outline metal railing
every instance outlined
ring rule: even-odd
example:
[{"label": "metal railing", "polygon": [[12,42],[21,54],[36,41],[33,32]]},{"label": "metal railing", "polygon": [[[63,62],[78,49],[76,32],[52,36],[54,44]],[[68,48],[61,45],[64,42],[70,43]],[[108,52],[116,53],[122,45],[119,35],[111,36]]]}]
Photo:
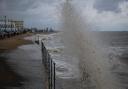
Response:
[{"label": "metal railing", "polygon": [[[54,61],[52,59],[45,46],[44,45],[44,44],[41,39],[41,46],[42,58],[42,62],[45,68],[46,72],[48,76],[47,75],[48,81],[48,89],[55,89],[56,87],[56,73],[55,69],[56,65]],[[36,37],[39,38],[35,40],[35,43],[39,44],[40,43],[39,36]]]},{"label": "metal railing", "polygon": [[36,35],[35,38],[35,44],[36,42],[39,46],[39,41],[40,43],[39,39],[39,35]]}]

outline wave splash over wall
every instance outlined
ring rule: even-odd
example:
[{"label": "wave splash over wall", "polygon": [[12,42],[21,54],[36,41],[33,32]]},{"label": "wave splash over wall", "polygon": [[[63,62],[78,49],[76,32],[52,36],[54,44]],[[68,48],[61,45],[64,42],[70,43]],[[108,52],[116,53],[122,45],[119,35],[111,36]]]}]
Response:
[{"label": "wave splash over wall", "polygon": [[[118,81],[110,71],[110,69],[109,58],[105,54],[105,50],[101,43],[100,45],[99,43],[100,43],[98,38],[96,32],[89,30],[88,26],[87,25],[83,20],[81,15],[77,13],[77,12],[72,2],[67,0],[63,5],[62,7],[61,17],[62,25],[61,29],[63,29],[63,33],[62,36],[65,47],[64,52],[65,50],[65,54],[74,56],[78,59],[79,63],[80,77],[81,80],[80,87],[79,89],[121,89],[119,85],[118,87]],[[69,60],[76,61],[72,59],[71,59]]]}]

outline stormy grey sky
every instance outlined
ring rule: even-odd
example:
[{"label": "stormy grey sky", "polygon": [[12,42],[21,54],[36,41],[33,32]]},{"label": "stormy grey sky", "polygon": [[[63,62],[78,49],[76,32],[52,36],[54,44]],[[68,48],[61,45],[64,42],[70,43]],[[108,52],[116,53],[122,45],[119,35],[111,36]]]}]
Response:
[{"label": "stormy grey sky", "polygon": [[94,8],[98,9],[99,12],[105,11],[109,11],[120,12],[119,4],[122,2],[127,1],[128,1],[128,0],[97,0],[94,4]]},{"label": "stormy grey sky", "polygon": [[[56,26],[60,23],[59,18],[59,16],[61,4],[64,0],[0,0],[0,16],[4,16],[5,15],[9,17],[10,18],[22,19],[25,21],[25,25],[31,27],[37,27],[52,26]],[[97,28],[95,29],[106,30],[128,30],[128,0],[71,0],[74,2],[74,6],[75,6],[80,9],[81,9],[82,15],[88,23],[95,27]]]}]

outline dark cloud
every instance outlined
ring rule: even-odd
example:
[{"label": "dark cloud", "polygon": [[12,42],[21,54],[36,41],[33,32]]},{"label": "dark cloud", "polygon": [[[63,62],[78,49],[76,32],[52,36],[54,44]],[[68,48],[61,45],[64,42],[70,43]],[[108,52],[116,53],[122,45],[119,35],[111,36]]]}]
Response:
[{"label": "dark cloud", "polygon": [[54,0],[0,0],[0,10],[5,10],[18,11],[24,11],[30,8],[36,8],[37,7],[39,3],[48,3],[50,4],[56,1]]},{"label": "dark cloud", "polygon": [[[27,10],[27,9],[32,8],[35,3],[35,0],[0,0],[0,4],[2,9],[3,8],[3,10],[11,10],[11,11],[24,11],[24,10]],[[37,3],[39,0],[36,0]],[[4,8],[3,7],[4,7]]]},{"label": "dark cloud", "polygon": [[128,1],[128,0],[95,0],[94,7],[95,8],[100,12],[105,11],[109,11],[120,12],[120,11],[119,7],[118,9],[119,3],[126,1]]},{"label": "dark cloud", "polygon": [[[0,0],[0,16],[5,16],[5,14],[8,18],[15,19],[23,19],[26,23],[26,24],[30,25],[34,24],[38,26],[40,24],[38,23],[42,24],[39,21],[40,19],[44,19],[41,21],[43,22],[45,17],[48,18],[45,16],[43,15],[48,14],[48,11],[46,13],[46,10],[48,10],[49,10],[50,6],[55,2],[58,0]],[[45,9],[42,9],[43,6]],[[42,13],[39,13],[39,11],[42,12]],[[43,12],[46,14],[42,14]],[[35,14],[36,13],[38,14]]]},{"label": "dark cloud", "polygon": [[14,18],[25,18],[27,15],[26,11],[29,9],[34,7],[34,1],[36,0],[0,0],[0,16],[6,15],[6,16]]}]

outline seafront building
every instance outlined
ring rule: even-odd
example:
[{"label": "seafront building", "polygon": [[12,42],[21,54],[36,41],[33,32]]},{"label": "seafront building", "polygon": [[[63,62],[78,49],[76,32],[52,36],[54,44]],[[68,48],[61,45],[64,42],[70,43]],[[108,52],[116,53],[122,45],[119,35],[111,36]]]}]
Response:
[{"label": "seafront building", "polygon": [[0,18],[0,31],[23,31],[24,27],[24,21],[20,21],[12,19],[9,19],[5,16],[1,17]]}]

